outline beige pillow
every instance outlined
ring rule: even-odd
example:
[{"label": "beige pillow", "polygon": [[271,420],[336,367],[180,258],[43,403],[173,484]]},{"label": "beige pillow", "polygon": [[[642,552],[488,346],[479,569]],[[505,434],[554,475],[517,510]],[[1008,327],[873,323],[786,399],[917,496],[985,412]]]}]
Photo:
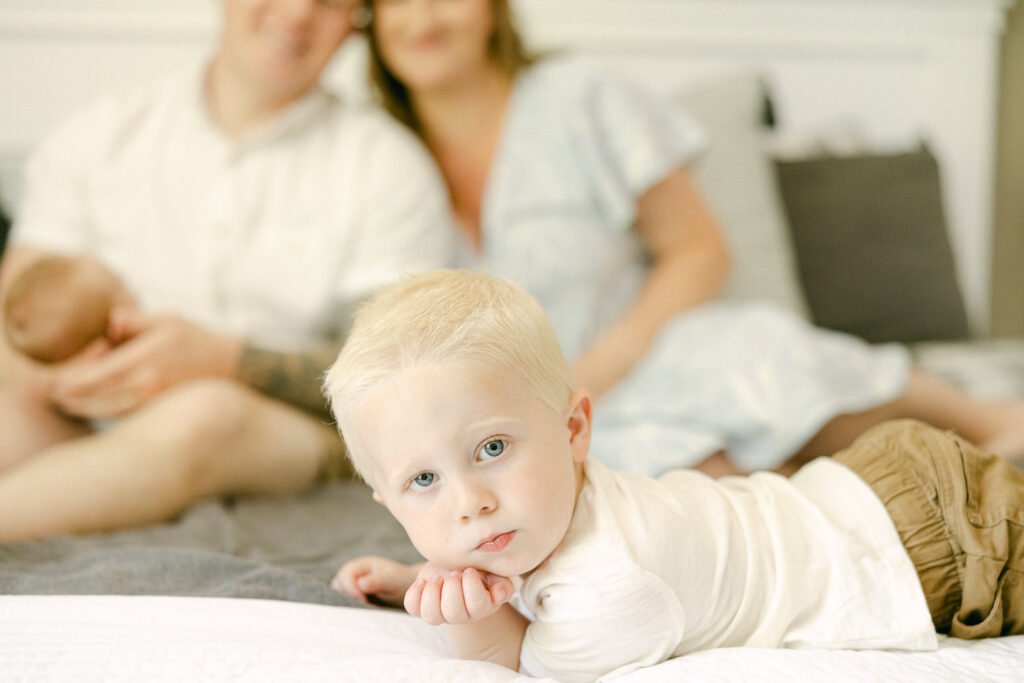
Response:
[{"label": "beige pillow", "polygon": [[768,132],[763,123],[766,100],[762,79],[754,72],[733,72],[697,84],[684,90],[677,98],[678,103],[705,128],[710,138],[710,146],[691,168],[696,182],[719,220],[731,248],[733,271],[724,298],[743,300],[770,300],[806,318],[808,313],[798,278],[786,220],[778,192],[774,164],[765,151],[765,137]]}]

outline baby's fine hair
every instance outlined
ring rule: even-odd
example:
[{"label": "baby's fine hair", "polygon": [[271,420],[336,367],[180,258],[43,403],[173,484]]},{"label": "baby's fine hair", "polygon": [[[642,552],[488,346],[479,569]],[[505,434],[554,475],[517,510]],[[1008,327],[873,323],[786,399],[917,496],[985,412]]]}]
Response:
[{"label": "baby's fine hair", "polygon": [[[514,373],[542,400],[556,410],[563,411],[574,388],[572,373],[550,322],[538,301],[512,282],[465,270],[435,270],[406,278],[379,291],[358,309],[349,336],[334,365],[327,371],[324,390],[342,435],[351,427],[352,414],[370,389],[407,368],[456,361],[475,361],[487,368]],[[365,476],[366,468],[350,442],[348,451],[356,470]]]}]

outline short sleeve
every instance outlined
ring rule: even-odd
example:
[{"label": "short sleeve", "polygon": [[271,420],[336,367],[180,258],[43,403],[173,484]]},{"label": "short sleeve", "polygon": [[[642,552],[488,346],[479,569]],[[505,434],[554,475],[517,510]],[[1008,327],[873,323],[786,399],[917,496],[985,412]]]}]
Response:
[{"label": "short sleeve", "polygon": [[590,158],[583,160],[593,175],[591,180],[598,190],[596,196],[606,204],[605,209],[616,224],[630,226],[635,216],[636,201],[641,195],[664,179],[675,169],[689,164],[707,145],[706,135],[701,127],[680,108],[640,85],[608,73],[584,69],[581,99],[585,123],[582,130],[585,138],[579,148]]},{"label": "short sleeve", "polygon": [[621,675],[642,667],[653,666],[671,657],[683,638],[684,619],[678,600],[664,581],[633,564],[609,562],[600,568],[592,566],[570,574],[560,572],[567,582],[549,584],[537,592],[536,618],[527,628],[520,656],[522,668],[532,676],[546,676],[561,681],[593,681],[599,677]]},{"label": "short sleeve", "polygon": [[414,136],[389,121],[383,122],[370,129],[377,138],[367,149],[360,201],[359,224],[353,227],[360,234],[355,243],[357,253],[348,261],[353,265],[339,283],[338,297],[353,304],[377,289],[404,275],[452,265],[455,257],[456,230],[443,182],[433,162]]},{"label": "short sleeve", "polygon": [[26,164],[24,193],[10,240],[12,245],[25,246],[51,251],[68,253],[87,250],[91,232],[89,214],[88,190],[91,172],[97,153],[97,147],[109,126],[103,122],[110,120],[109,103],[103,102],[79,111],[64,122],[32,151]]}]

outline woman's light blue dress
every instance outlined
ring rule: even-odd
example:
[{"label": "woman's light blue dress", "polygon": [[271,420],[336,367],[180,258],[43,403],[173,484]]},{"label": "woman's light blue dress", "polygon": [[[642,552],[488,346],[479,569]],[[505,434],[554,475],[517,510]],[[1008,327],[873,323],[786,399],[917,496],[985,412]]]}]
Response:
[{"label": "woman's light blue dress", "polygon": [[[572,360],[630,307],[645,280],[648,263],[633,228],[638,197],[698,154],[706,143],[702,131],[681,112],[650,94],[577,58],[551,58],[531,67],[517,78],[484,195],[481,222],[483,253],[464,247],[464,265],[514,280],[538,298],[551,318],[566,355]],[[893,399],[904,391],[909,370],[908,353],[900,346],[872,347],[852,337],[811,327],[797,316],[765,303],[713,302],[682,313],[668,323],[645,359],[596,405],[592,453],[614,468],[654,475],[695,464],[722,448],[741,469],[769,469],[787,459],[833,416],[862,410]]]}]

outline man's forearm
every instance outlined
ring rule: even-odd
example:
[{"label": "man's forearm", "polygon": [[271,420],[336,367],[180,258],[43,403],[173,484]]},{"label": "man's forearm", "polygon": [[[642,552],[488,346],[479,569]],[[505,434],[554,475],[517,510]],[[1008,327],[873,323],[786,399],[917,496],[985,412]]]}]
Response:
[{"label": "man's forearm", "polygon": [[330,417],[330,412],[321,388],[324,372],[334,361],[340,348],[339,344],[307,353],[288,354],[265,350],[248,345],[243,346],[237,369],[237,378],[267,395],[323,417]]}]

